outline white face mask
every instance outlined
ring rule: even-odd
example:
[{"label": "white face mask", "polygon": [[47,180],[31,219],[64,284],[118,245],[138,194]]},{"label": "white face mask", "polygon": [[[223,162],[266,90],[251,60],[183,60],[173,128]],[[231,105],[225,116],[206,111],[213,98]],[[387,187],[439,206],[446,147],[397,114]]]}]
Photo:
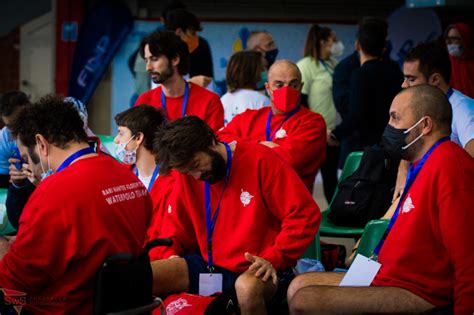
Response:
[{"label": "white face mask", "polygon": [[36,147],[38,152],[38,156],[39,158],[42,171],[41,175],[40,173],[41,181],[42,181],[49,176],[53,174],[53,171],[51,167],[50,166],[50,159],[48,155],[48,168],[45,172],[45,169],[41,160],[39,147],[38,143],[36,143]]},{"label": "white face mask", "polygon": [[447,47],[449,54],[454,57],[460,57],[462,56],[464,51],[462,46],[458,44],[448,44]]},{"label": "white face mask", "polygon": [[132,136],[128,141],[124,143],[120,143],[116,145],[116,152],[117,156],[123,163],[128,165],[132,165],[136,163],[136,152],[138,147],[131,151],[125,149],[126,145],[136,136]]},{"label": "white face mask", "polygon": [[344,46],[342,42],[340,41],[338,41],[334,43],[333,44],[331,47],[331,55],[335,57],[341,56],[343,54],[344,50]]}]

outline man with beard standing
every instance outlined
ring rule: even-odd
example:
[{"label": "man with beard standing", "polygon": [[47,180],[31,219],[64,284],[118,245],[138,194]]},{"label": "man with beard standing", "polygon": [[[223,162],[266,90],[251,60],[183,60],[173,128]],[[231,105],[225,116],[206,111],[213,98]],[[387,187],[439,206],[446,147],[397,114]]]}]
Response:
[{"label": "man with beard standing", "polygon": [[165,111],[168,119],[172,120],[186,116],[193,115],[203,119],[215,132],[224,126],[224,112],[222,104],[218,95],[207,90],[193,83],[187,81],[182,77],[188,73],[190,64],[188,46],[175,33],[168,31],[158,31],[150,34],[141,41],[140,48],[140,54],[146,61],[146,69],[150,74],[154,83],[161,85],[156,88],[141,94],[136,101],[135,106],[145,104],[161,108]]},{"label": "man with beard standing", "polygon": [[173,238],[173,246],[163,250],[165,259],[153,262],[154,293],[159,296],[171,293],[184,292],[207,295],[217,292],[223,292],[238,298],[241,314],[266,314],[265,305],[272,297],[280,300],[284,297],[289,282],[294,276],[291,270],[314,238],[321,220],[321,214],[311,195],[291,167],[269,148],[257,143],[244,143],[230,144],[219,142],[213,132],[201,119],[193,116],[175,120],[157,132],[154,142],[155,157],[160,164],[160,172],[165,174],[172,168],[181,173],[176,176],[175,189],[176,194],[170,199],[161,236]]}]

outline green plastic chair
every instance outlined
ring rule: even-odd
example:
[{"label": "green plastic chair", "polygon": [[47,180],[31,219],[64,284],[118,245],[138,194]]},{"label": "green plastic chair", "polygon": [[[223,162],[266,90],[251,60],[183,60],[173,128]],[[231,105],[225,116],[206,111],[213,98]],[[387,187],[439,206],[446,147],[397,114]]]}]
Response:
[{"label": "green plastic chair", "polygon": [[302,257],[303,258],[309,258],[314,259],[321,260],[321,251],[320,240],[319,231],[315,236],[315,237],[312,243],[311,243]]},{"label": "green plastic chair", "polygon": [[116,149],[114,141],[115,136],[103,135],[97,135],[99,138],[101,142],[101,146],[106,148],[112,156],[116,159],[118,159],[115,152],[116,152]]},{"label": "green plastic chair", "polygon": [[[326,211],[322,212],[322,222],[319,231],[321,236],[326,236],[346,238],[358,238],[362,234],[364,230],[363,228],[359,228],[335,225],[328,220],[327,216],[330,212],[332,203],[339,190],[337,186],[332,199]],[[341,175],[339,179],[339,183],[346,178],[351,175],[355,172],[359,166],[362,158],[363,152],[357,151],[349,154],[345,162],[343,170]]]},{"label": "green plastic chair", "polygon": [[372,220],[368,222],[361,237],[359,245],[357,249],[356,254],[360,254],[369,257],[372,255],[374,250],[383,236],[389,224],[389,220],[383,219],[378,220]]}]

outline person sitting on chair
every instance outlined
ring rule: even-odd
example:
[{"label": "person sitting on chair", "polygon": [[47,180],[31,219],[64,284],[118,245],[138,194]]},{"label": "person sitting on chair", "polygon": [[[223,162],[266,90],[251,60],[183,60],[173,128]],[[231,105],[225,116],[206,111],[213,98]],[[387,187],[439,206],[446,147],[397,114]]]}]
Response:
[{"label": "person sitting on chair", "polygon": [[0,285],[3,289],[0,299],[0,305],[10,304],[18,294],[24,297],[22,306],[35,314],[57,314],[62,313],[91,314],[93,290],[97,272],[106,258],[113,254],[126,252],[137,256],[141,254],[147,226],[152,215],[152,203],[146,189],[136,176],[109,156],[96,152],[89,146],[80,116],[71,103],[60,98],[48,96],[22,110],[10,125],[12,135],[16,138],[22,159],[27,162],[32,173],[42,180],[29,199],[21,215],[17,238],[11,245],[4,239],[0,239]]},{"label": "person sitting on chair", "polygon": [[166,173],[173,168],[182,174],[177,174],[172,197],[167,208],[162,237],[170,237],[173,241],[173,247],[163,249],[165,259],[152,262],[155,295],[160,296],[171,293],[186,292],[207,295],[220,291],[237,297],[242,314],[265,314],[265,303],[275,296],[284,298],[288,283],[293,277],[292,268],[314,238],[321,220],[321,214],[311,195],[293,169],[268,147],[255,143],[242,142],[231,144],[219,142],[211,128],[196,116],[188,116],[169,123],[157,132],[154,145],[156,158],[160,165],[160,172]]},{"label": "person sitting on chair", "polygon": [[[395,97],[390,108],[390,120],[383,134],[383,142],[388,153],[393,157],[403,158],[411,163],[407,184],[386,233],[386,239],[381,241],[374,252],[378,255],[378,262],[382,265],[374,277],[363,278],[371,286],[339,287],[343,273],[308,273],[295,278],[288,291],[288,299],[292,314],[339,313],[418,313],[435,309],[454,306],[455,314],[472,314],[474,310],[474,256],[472,248],[474,213],[471,208],[474,203],[474,161],[465,150],[450,140],[452,114],[451,105],[442,90],[429,85],[418,85],[404,90]],[[375,265],[362,256],[362,270]]]}]

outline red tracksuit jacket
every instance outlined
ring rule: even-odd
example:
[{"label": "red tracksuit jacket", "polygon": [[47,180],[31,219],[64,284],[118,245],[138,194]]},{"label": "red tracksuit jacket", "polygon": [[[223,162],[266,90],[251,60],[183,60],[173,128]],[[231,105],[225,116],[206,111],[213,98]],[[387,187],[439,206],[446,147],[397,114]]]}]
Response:
[{"label": "red tracksuit jacket", "polygon": [[[270,149],[262,145],[251,143],[238,143],[233,154],[230,178],[223,196],[213,236],[213,255],[215,265],[222,267],[234,272],[243,272],[251,265],[244,257],[245,252],[259,256],[271,262],[276,269],[280,270],[294,266],[315,236],[321,220],[320,210],[304,185],[292,168]],[[207,262],[207,240],[204,193],[204,182],[196,180],[189,175],[179,174],[176,179],[174,192],[163,225],[163,236],[172,236],[174,241],[173,247],[166,250],[164,256],[189,254],[198,251]],[[211,203],[212,215],[214,214],[224,183],[222,181],[211,185]]]},{"label": "red tracksuit jacket", "polygon": [[[301,107],[299,111],[276,130],[280,126],[286,115],[273,115],[271,122],[271,135],[276,131],[275,136],[272,141],[280,145],[272,149],[277,153],[293,167],[310,191],[311,191],[314,183],[316,174],[321,165],[324,161],[326,156],[326,126],[324,120],[321,115],[314,113],[303,107]],[[266,128],[270,107],[266,107],[256,110],[250,109],[234,117],[228,125],[218,132],[218,137],[221,141],[230,142],[235,140],[239,142],[244,141],[266,141]]]}]

